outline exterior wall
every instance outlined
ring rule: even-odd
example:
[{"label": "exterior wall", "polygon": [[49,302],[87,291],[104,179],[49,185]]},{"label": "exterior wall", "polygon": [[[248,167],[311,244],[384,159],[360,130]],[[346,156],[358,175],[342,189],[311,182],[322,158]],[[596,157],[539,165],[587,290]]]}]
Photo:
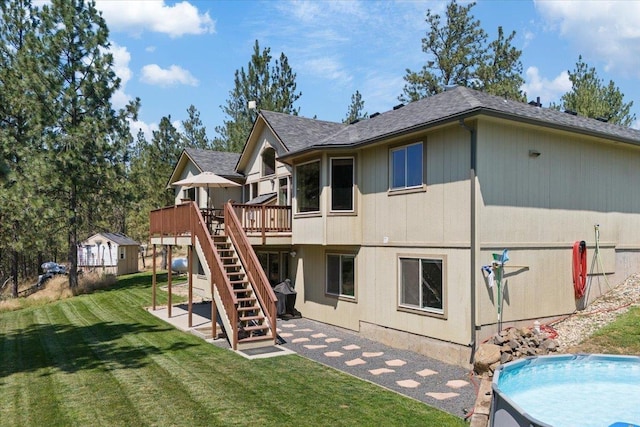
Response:
[{"label": "exterior wall", "polygon": [[[521,125],[517,126],[495,120],[479,121],[478,138],[478,177],[481,196],[478,221],[482,253],[479,258],[481,265],[490,263],[492,254],[508,247],[511,267],[506,273],[514,273],[507,281],[503,315],[503,321],[533,319],[573,312],[576,308],[573,291],[571,260],[573,242],[583,240],[588,243],[587,263],[591,268],[595,246],[595,224],[599,225],[600,260],[611,284],[617,284],[633,272],[640,271],[640,191],[635,183],[640,182],[640,148]],[[480,282],[478,319],[482,325],[497,322],[497,291]],[[592,285],[589,295],[591,300],[607,290],[603,277],[596,275],[587,279]],[[529,149],[541,152],[539,157],[529,157]],[[602,273],[598,262],[592,272]],[[523,267],[518,273],[517,265]]]},{"label": "exterior wall", "polygon": [[[200,171],[190,160],[186,165],[181,174],[176,180],[181,180],[186,178],[192,175],[196,175],[200,173]],[[182,201],[185,197],[183,192],[188,188],[184,187],[175,187],[174,185],[175,203],[176,205],[182,203]],[[202,201],[199,192],[197,198],[198,205],[202,207],[206,206],[206,199]]]},{"label": "exterior wall", "polygon": [[[282,163],[277,160],[278,155],[285,154],[281,144],[267,127],[264,127],[258,138],[254,151],[250,154],[250,158],[246,170],[240,171],[246,175],[246,184],[250,185],[254,183],[258,183],[258,194],[253,194],[252,197],[259,195],[278,192],[279,188],[279,178],[290,177],[291,173],[289,166]],[[264,176],[262,174],[262,159],[261,154],[268,147],[272,148],[276,151],[275,174]]]},{"label": "exterior wall", "polygon": [[[469,238],[470,234],[469,174],[470,154],[468,132],[456,125],[393,144],[368,148],[357,152],[355,214],[336,216],[328,213],[330,195],[328,161],[332,154],[323,155],[321,169],[321,213],[296,215],[293,222],[293,239],[298,256],[296,289],[299,293],[297,305],[304,316],[354,330],[369,331],[373,338],[384,340],[390,344],[408,348],[407,337],[412,336],[413,350],[446,360],[467,364],[467,351],[462,351],[470,342]],[[445,316],[399,308],[399,256],[443,259],[444,268]],[[425,188],[409,191],[389,191],[389,148],[423,141]],[[356,299],[340,298],[325,294],[325,253],[337,251],[356,253]]]}]

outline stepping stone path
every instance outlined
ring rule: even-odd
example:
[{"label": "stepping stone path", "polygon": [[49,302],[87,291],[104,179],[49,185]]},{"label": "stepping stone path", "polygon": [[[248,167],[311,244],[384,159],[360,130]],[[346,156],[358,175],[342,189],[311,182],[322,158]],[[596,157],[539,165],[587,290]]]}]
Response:
[{"label": "stepping stone path", "polygon": [[410,351],[394,349],[363,338],[354,332],[302,318],[278,322],[278,331],[281,338],[285,339],[283,346],[292,350],[303,356],[405,395],[463,418],[466,412],[472,409],[475,401],[475,388],[471,381],[471,372],[461,367],[444,363]]}]

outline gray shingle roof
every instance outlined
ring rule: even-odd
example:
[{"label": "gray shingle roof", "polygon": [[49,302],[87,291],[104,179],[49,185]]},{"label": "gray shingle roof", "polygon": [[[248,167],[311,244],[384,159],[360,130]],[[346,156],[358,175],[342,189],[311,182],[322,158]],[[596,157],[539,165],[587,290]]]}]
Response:
[{"label": "gray shingle roof", "polygon": [[273,130],[289,152],[295,152],[317,144],[320,141],[348,126],[341,123],[329,122],[281,113],[262,110],[261,113],[269,125]]},{"label": "gray shingle roof", "polygon": [[97,233],[108,239],[121,246],[139,246],[140,244],[136,241],[130,238],[123,234],[119,233],[101,232],[103,233]]},{"label": "gray shingle roof", "polygon": [[207,171],[212,172],[218,175],[229,177],[241,177],[243,176],[236,172],[235,167],[241,154],[237,153],[227,152],[207,150],[192,148],[186,148],[185,152],[202,172]]},{"label": "gray shingle roof", "polygon": [[[543,126],[567,130],[640,145],[640,131],[623,126],[608,123],[547,108],[542,108],[492,95],[463,87],[458,87],[433,96],[410,103],[402,107],[350,125],[324,122],[318,131],[308,124],[316,121],[278,113],[278,136],[286,135],[287,140],[305,142],[289,147],[290,154],[308,149],[332,146],[355,146],[381,140],[395,135],[420,129],[480,113],[496,116],[518,121],[523,121]],[[274,113],[262,112],[268,120]]]}]

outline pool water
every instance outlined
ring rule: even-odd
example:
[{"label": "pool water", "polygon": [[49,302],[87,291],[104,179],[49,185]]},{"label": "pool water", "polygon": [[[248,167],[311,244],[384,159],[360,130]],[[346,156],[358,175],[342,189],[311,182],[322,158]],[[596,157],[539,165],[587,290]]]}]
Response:
[{"label": "pool water", "polygon": [[591,355],[571,355],[533,358],[506,365],[499,371],[494,383],[501,393],[519,407],[521,411],[542,422],[557,427],[606,427],[619,422],[631,424],[640,424],[640,358],[634,357]]}]

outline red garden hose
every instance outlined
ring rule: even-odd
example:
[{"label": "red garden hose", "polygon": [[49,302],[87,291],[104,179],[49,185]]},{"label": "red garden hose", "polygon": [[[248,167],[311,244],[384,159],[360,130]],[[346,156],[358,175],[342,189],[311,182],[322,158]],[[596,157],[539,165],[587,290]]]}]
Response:
[{"label": "red garden hose", "polygon": [[574,293],[577,300],[584,296],[586,287],[587,269],[587,256],[586,241],[576,241],[573,246],[573,258],[572,258]]}]

